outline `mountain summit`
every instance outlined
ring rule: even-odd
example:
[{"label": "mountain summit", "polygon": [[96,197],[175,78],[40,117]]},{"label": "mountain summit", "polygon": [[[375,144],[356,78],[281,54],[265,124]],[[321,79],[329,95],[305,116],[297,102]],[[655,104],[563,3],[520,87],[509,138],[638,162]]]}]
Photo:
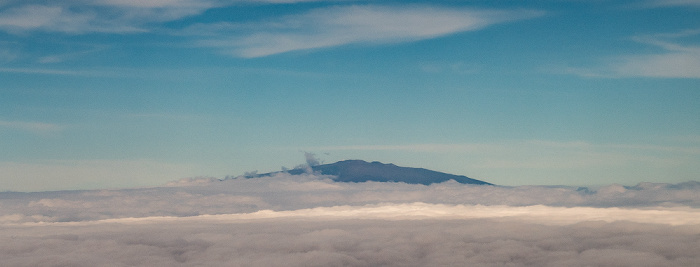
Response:
[{"label": "mountain summit", "polygon": [[[364,182],[368,181],[387,182],[402,182],[412,184],[421,184],[428,185],[434,183],[439,183],[450,180],[454,180],[460,183],[467,184],[492,185],[490,183],[470,178],[465,176],[449,174],[420,168],[402,167],[391,164],[386,164],[379,162],[368,162],[361,160],[347,160],[329,164],[311,166],[312,170],[321,174],[335,176],[332,180],[340,182]],[[295,175],[301,174],[306,171],[302,169],[294,169],[285,172]],[[275,173],[268,173],[255,176],[256,177],[270,176]]]}]

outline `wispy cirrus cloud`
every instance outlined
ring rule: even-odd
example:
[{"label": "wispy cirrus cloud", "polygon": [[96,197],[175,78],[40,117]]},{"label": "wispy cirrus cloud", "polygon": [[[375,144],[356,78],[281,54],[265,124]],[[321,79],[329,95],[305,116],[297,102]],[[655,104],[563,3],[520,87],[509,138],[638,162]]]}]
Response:
[{"label": "wispy cirrus cloud", "polygon": [[102,1],[77,1],[45,2],[13,2],[4,9],[0,8],[0,29],[13,33],[22,33],[32,31],[59,32],[71,34],[80,34],[93,32],[120,33],[144,32],[152,30],[147,26],[152,23],[170,21],[189,16],[200,14],[206,10],[217,5],[212,1],[169,0],[153,1],[104,0]]},{"label": "wispy cirrus cloud", "polygon": [[114,6],[128,7],[141,8],[184,8],[191,7],[189,8],[206,7],[210,6],[216,1],[206,0],[198,0],[194,1],[190,0],[152,0],[148,1],[128,0],[100,0],[96,1],[90,1],[97,5]]},{"label": "wispy cirrus cloud", "polygon": [[38,122],[24,121],[10,121],[0,120],[0,128],[6,128],[37,133],[47,133],[60,131],[65,127],[57,124]]},{"label": "wispy cirrus cloud", "polygon": [[664,78],[700,78],[700,53],[671,53],[667,54],[625,57],[622,62],[612,65],[612,70],[620,76],[625,77],[641,77]]},{"label": "wispy cirrus cloud", "polygon": [[79,70],[52,69],[52,68],[0,68],[0,73],[11,73],[32,74],[55,75],[78,76],[105,76],[112,75],[111,73],[103,71]]},{"label": "wispy cirrus cloud", "polygon": [[59,32],[75,34],[90,32],[134,32],[145,31],[137,26],[136,23],[121,23],[112,19],[104,17],[94,10],[78,11],[73,11],[68,6],[50,5],[28,5],[12,8],[0,11],[0,29],[13,33],[18,33],[30,31],[36,31]]},{"label": "wispy cirrus cloud", "polygon": [[149,32],[161,27],[159,23],[172,21],[201,14],[210,9],[241,4],[288,4],[302,2],[312,2],[321,0],[179,0],[157,0],[147,1],[125,0],[99,0],[95,1],[83,0],[51,1],[30,1],[10,0],[0,4],[0,29],[12,33],[24,33],[34,31],[57,32],[72,34],[81,34],[97,32],[104,33],[130,33]]},{"label": "wispy cirrus cloud", "polygon": [[[215,48],[225,53],[248,58],[265,56],[292,51],[306,50],[353,44],[395,43],[422,40],[461,32],[477,30],[491,25],[541,16],[545,12],[534,10],[485,10],[419,5],[410,6],[335,5],[308,11],[304,13],[261,21],[238,24],[225,21],[213,23],[192,25],[182,30],[182,35],[196,35],[194,43],[198,46]],[[0,30],[16,34],[40,31],[73,34],[98,33],[138,33],[155,31],[163,27],[163,23],[201,14],[210,9],[240,4],[257,4],[311,2],[307,1],[201,1],[179,0],[141,1],[125,0],[42,2],[12,3],[0,8]]]},{"label": "wispy cirrus cloud", "polygon": [[666,33],[642,36],[637,36],[630,39],[636,42],[656,47],[662,51],[661,53],[647,54],[639,54],[623,55],[606,59],[601,67],[593,68],[568,68],[566,72],[572,74],[588,77],[601,77],[614,78],[637,77],[662,78],[685,78],[696,79],[700,78],[700,46],[696,44],[691,44],[683,43],[681,39],[700,35],[700,30],[696,29],[692,29],[674,33]]},{"label": "wispy cirrus cloud", "polygon": [[108,46],[93,46],[93,47],[77,51],[65,52],[67,53],[54,54],[41,57],[38,60],[39,63],[45,63],[43,64],[52,63],[58,63],[72,60],[96,53],[105,50]]},{"label": "wispy cirrus cloud", "polygon": [[647,1],[645,4],[646,7],[672,7],[676,6],[687,7],[700,7],[700,0],[650,0],[652,1]]},{"label": "wispy cirrus cloud", "polygon": [[253,58],[294,51],[314,49],[353,44],[397,43],[429,39],[461,32],[477,30],[494,24],[542,16],[544,12],[533,10],[482,10],[428,6],[340,6],[315,9],[303,14],[287,16],[276,20],[243,25],[220,23],[204,25],[195,25],[199,34],[223,36],[218,38],[211,38],[197,42],[197,46],[217,48],[226,53],[241,57]]}]

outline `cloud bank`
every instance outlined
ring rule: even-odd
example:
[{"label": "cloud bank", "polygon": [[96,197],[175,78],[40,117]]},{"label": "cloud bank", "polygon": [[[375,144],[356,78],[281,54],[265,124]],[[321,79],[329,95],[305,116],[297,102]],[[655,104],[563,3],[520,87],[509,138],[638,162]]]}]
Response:
[{"label": "cloud bank", "polygon": [[139,223],[108,223],[88,225],[63,225],[29,226],[6,228],[0,234],[0,252],[6,265],[15,266],[60,265],[67,266],[123,265],[128,266],[405,266],[667,266],[696,266],[699,262],[696,251],[699,231],[697,227],[672,227],[646,224],[590,222],[563,226],[540,225],[514,221],[468,220],[307,220],[259,220],[247,222],[178,221],[166,223],[159,222]]},{"label": "cloud bank", "polygon": [[476,266],[697,266],[700,262],[697,248],[700,243],[700,183],[660,184],[644,183],[629,187],[614,185],[590,188],[528,186],[510,187],[468,185],[450,182],[426,186],[401,183],[335,183],[327,176],[308,174],[294,176],[282,173],[272,177],[245,179],[190,178],[174,182],[164,187],[109,190],[38,192],[32,193],[0,192],[0,257],[10,266],[56,265],[61,266],[192,266],[196,265],[217,266]]},{"label": "cloud bank", "polygon": [[206,215],[251,213],[263,210],[288,211],[328,207],[346,206],[361,207],[367,205],[421,203],[440,205],[470,205],[520,207],[546,206],[572,208],[577,207],[606,208],[653,209],[700,208],[700,182],[669,184],[642,183],[635,186],[610,185],[597,188],[556,187],[544,186],[524,186],[512,187],[467,185],[451,181],[427,186],[414,184],[373,182],[357,183],[333,182],[329,176],[320,176],[312,174],[294,175],[281,173],[271,177],[246,179],[238,178],[221,181],[213,178],[190,178],[171,183],[167,187],[112,190],[67,191],[26,193],[14,192],[1,193],[0,214],[7,216],[3,222],[12,223],[89,221],[120,218],[134,218],[159,216],[182,217]]}]

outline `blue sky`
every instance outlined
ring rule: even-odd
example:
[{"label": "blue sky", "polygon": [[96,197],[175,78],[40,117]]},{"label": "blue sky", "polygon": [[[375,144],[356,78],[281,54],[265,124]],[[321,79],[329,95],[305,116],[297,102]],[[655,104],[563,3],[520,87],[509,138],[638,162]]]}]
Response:
[{"label": "blue sky", "polygon": [[274,171],[302,163],[306,151],[328,163],[346,159],[374,160],[459,174],[501,185],[568,185],[625,184],[698,180],[700,165],[700,1],[424,1],[278,1],[106,0],[28,1],[0,0],[0,190],[26,191],[152,186],[185,177],[238,175],[248,171]]}]

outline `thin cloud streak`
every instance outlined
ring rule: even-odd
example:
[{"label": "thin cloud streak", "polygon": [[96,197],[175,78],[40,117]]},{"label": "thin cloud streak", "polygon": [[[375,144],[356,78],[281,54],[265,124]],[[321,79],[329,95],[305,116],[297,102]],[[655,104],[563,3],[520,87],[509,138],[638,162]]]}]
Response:
[{"label": "thin cloud streak", "polygon": [[54,69],[36,68],[0,68],[0,73],[4,72],[7,73],[12,73],[35,74],[58,75],[94,75],[100,73],[94,72],[85,71],[63,70]]},{"label": "thin cloud streak", "polygon": [[[293,15],[274,21],[244,26],[254,28],[250,33],[234,33],[232,38],[213,39],[200,41],[196,44],[203,47],[212,47],[237,56],[249,58],[262,57],[287,52],[323,48],[353,44],[397,43],[429,39],[461,32],[477,30],[494,24],[526,19],[542,16],[544,12],[531,10],[484,10],[460,9],[426,6],[391,7],[387,6],[342,6],[339,7],[320,8],[301,15]],[[232,25],[220,24],[198,25],[199,30],[208,28],[210,32],[228,28],[237,28]]]},{"label": "thin cloud streak", "polygon": [[630,38],[632,41],[657,47],[665,51],[663,53],[651,54],[645,54],[623,55],[616,57],[606,59],[602,67],[594,68],[569,67],[565,68],[565,73],[577,75],[585,77],[602,78],[617,78],[638,77],[661,78],[681,78],[696,79],[700,78],[700,46],[690,44],[682,44],[678,39],[700,35],[700,30],[694,29],[673,33],[663,33],[645,36],[638,36]]},{"label": "thin cloud streak", "polygon": [[38,60],[39,63],[46,64],[59,63],[67,61],[71,61],[77,58],[85,57],[85,56],[106,50],[107,46],[96,46],[90,49],[74,52],[70,52],[66,53],[56,54],[45,56],[40,57]]},{"label": "thin cloud streak", "polygon": [[56,124],[39,122],[19,121],[6,121],[0,120],[0,128],[7,128],[25,131],[36,133],[46,133],[57,132],[63,130],[64,126]]},{"label": "thin cloud streak", "polygon": [[625,77],[640,77],[667,78],[700,78],[700,51],[684,53],[673,53],[653,55],[635,56],[624,57],[621,62],[613,65],[612,70],[620,76]]},{"label": "thin cloud streak", "polygon": [[700,7],[700,0],[650,0],[652,1],[647,1],[645,6],[654,8],[659,7]]}]

